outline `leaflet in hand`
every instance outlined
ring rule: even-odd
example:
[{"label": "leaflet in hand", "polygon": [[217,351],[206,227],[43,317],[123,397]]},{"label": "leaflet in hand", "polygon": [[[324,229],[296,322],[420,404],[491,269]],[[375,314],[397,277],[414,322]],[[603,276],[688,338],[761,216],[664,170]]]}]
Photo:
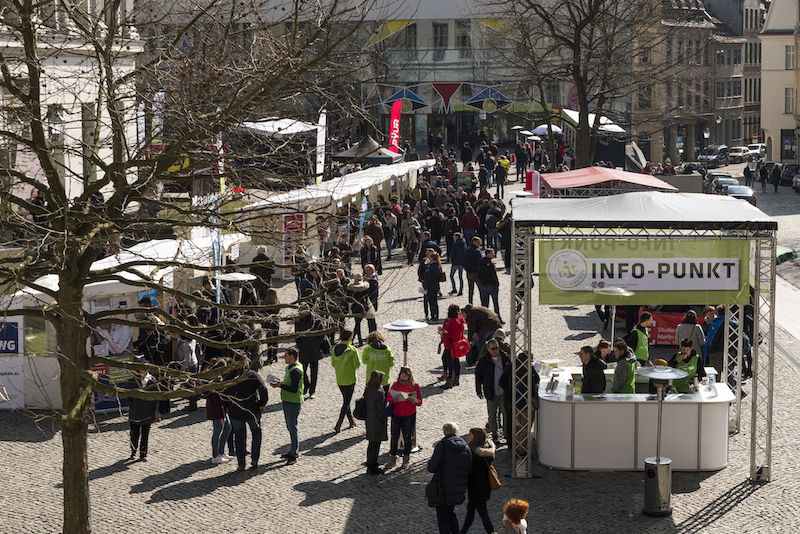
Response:
[{"label": "leaflet in hand", "polygon": [[281,380],[280,378],[272,374],[268,374],[266,378],[266,382],[269,383],[280,382]]},{"label": "leaflet in hand", "polygon": [[409,400],[410,393],[406,392],[398,391],[399,390],[390,389],[390,393],[394,402],[398,402],[405,401]]}]

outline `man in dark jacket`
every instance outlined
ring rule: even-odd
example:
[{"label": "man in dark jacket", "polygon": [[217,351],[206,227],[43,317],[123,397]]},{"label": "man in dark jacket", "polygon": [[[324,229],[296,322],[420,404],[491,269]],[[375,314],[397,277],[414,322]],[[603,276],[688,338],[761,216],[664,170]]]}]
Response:
[{"label": "man in dark jacket", "polygon": [[478,268],[482,255],[480,248],[482,241],[479,237],[473,237],[470,244],[466,249],[464,253],[463,267],[467,274],[468,288],[468,300],[469,304],[473,304],[474,292],[475,285],[479,285],[478,276]]},{"label": "man in dark jacket", "polygon": [[262,304],[266,298],[267,291],[271,286],[271,279],[275,272],[274,265],[266,254],[266,247],[259,246],[255,257],[253,258],[252,263],[263,263],[260,265],[254,265],[250,267],[250,273],[257,277],[253,282],[253,288],[255,289],[259,304]]},{"label": "man in dark jacket", "polygon": [[464,502],[468,480],[472,467],[472,457],[468,444],[458,435],[458,426],[454,423],[445,423],[443,426],[444,438],[437,443],[427,466],[429,472],[436,474],[444,492],[444,504],[436,507],[438,525],[440,534],[457,534],[459,530],[458,520],[454,511],[455,506]]},{"label": "man in dark jacket", "polygon": [[486,342],[492,337],[497,329],[501,328],[502,324],[499,317],[494,312],[483,306],[474,306],[467,304],[463,309],[463,313],[466,320],[468,332],[467,331],[469,341],[476,344],[476,352],[474,361],[468,362],[473,364],[484,351]]},{"label": "man in dark jacket", "polygon": [[582,370],[583,378],[581,394],[595,394],[604,393],[606,386],[606,380],[604,372],[607,366],[601,359],[594,355],[594,349],[590,346],[583,346],[580,350],[580,357],[582,364]]},{"label": "man in dark jacket", "polygon": [[774,192],[777,193],[780,182],[781,170],[777,165],[774,165],[771,172],[771,181],[774,187]]},{"label": "man in dark jacket", "polygon": [[239,471],[245,470],[246,424],[249,428],[252,436],[251,451],[251,469],[257,469],[260,455],[262,436],[261,423],[261,415],[268,400],[268,394],[265,383],[258,373],[252,370],[248,370],[246,379],[227,388],[225,392],[226,404],[231,422]]},{"label": "man in dark jacket", "polygon": [[[450,278],[452,286],[452,290],[449,294],[458,294],[459,296],[463,295],[463,288],[464,282],[463,278],[464,266],[464,259],[466,248],[466,243],[460,232],[456,232],[453,237],[454,237],[450,256],[451,263],[450,274]],[[455,273],[458,273],[459,283],[459,289],[456,291]]]},{"label": "man in dark jacket", "polygon": [[508,354],[501,351],[498,341],[492,337],[486,344],[487,353],[482,356],[475,367],[475,382],[477,396],[481,399],[486,399],[488,415],[488,431],[492,434],[494,442],[499,444],[498,425],[498,410],[502,410],[503,418],[504,435],[507,441],[511,434],[510,415],[507,410],[505,399],[506,394],[510,395],[511,391],[506,392],[501,385],[501,379],[504,374],[510,374],[512,365]]},{"label": "man in dark jacket", "polygon": [[[141,461],[147,461],[149,434],[152,423],[155,422],[155,413],[159,401],[141,399],[133,397],[128,397],[128,412],[130,431],[130,445],[131,451],[130,460],[134,460],[138,449]],[[158,386],[156,379],[145,370],[138,370],[138,375],[127,382],[121,387],[128,389],[157,390]]]},{"label": "man in dark jacket", "polygon": [[482,306],[488,307],[491,298],[494,304],[494,310],[498,317],[501,323],[503,323],[500,313],[498,300],[499,292],[499,282],[495,266],[493,262],[495,255],[494,249],[488,248],[486,251],[485,257],[481,258],[478,268],[478,279],[481,302]]}]

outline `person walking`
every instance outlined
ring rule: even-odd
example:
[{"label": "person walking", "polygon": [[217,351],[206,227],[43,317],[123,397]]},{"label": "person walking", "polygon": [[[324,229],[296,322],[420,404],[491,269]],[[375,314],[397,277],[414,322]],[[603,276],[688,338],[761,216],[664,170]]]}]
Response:
[{"label": "person walking", "polygon": [[268,394],[265,383],[259,374],[252,370],[248,370],[244,380],[225,389],[226,407],[229,414],[235,445],[235,449],[238,466],[237,471],[245,471],[246,430],[248,426],[251,434],[251,469],[257,469],[259,460],[262,440],[261,415],[268,401]]},{"label": "person walking", "polygon": [[503,260],[505,272],[507,275],[511,275],[512,264],[511,266],[512,230],[512,222],[511,213],[507,212],[498,224],[497,228],[499,235],[499,246],[502,251]]},{"label": "person walking", "polygon": [[425,320],[427,321],[430,313],[430,320],[434,322],[439,320],[438,296],[440,291],[440,284],[443,274],[439,252],[431,251],[426,262],[422,280],[423,288],[425,292],[424,297],[424,306]]},{"label": "person walking", "polygon": [[490,248],[485,250],[485,255],[481,260],[478,267],[478,280],[482,306],[488,307],[491,298],[493,300],[494,306],[494,310],[501,322],[498,298],[499,294],[499,283],[496,268],[493,262],[495,255],[495,250]]},{"label": "person walking", "polygon": [[[382,274],[382,266],[380,250],[374,243],[374,239],[370,236],[366,235],[363,241],[363,245],[360,252],[362,271],[367,264],[373,264],[378,274]],[[382,232],[382,228],[378,230]]]},{"label": "person walking", "polygon": [[[279,324],[280,302],[277,290],[273,288],[267,288],[265,295],[264,304],[271,307],[270,310],[271,314],[266,319],[262,325],[267,340],[276,338],[279,334],[280,322]],[[277,363],[278,345],[276,341],[267,341],[267,353],[266,364]]]},{"label": "person walking", "polygon": [[[128,415],[130,434],[130,445],[131,453],[129,459],[134,460],[138,451],[140,461],[147,462],[150,427],[156,420],[157,401],[128,397]],[[157,380],[144,369],[140,369],[137,375],[127,382],[124,387],[128,389],[153,390],[158,389]]]},{"label": "person walking", "polygon": [[366,368],[366,378],[369,379],[375,370],[382,372],[382,383],[380,384],[384,389],[384,395],[388,390],[391,370],[395,363],[392,351],[386,344],[384,336],[379,331],[372,331],[367,338],[367,346],[363,349],[361,359]]},{"label": "person walking", "polygon": [[482,244],[482,240],[477,236],[472,238],[470,244],[466,249],[464,255],[464,269],[467,275],[468,289],[468,300],[469,304],[473,304],[474,292],[475,285],[479,285],[478,276],[478,269],[482,255],[480,248]]},{"label": "person walking", "polygon": [[303,369],[297,360],[299,352],[294,348],[287,348],[284,354],[284,360],[286,364],[284,379],[280,381],[276,380],[270,383],[270,387],[281,388],[280,395],[286,425],[290,438],[290,447],[288,452],[280,456],[286,459],[287,466],[296,463],[299,453],[298,421],[302,406],[303,398]]},{"label": "person walking", "polygon": [[508,354],[501,351],[498,341],[492,337],[486,344],[487,353],[480,358],[475,368],[475,385],[478,398],[486,400],[488,416],[488,429],[492,436],[495,443],[499,443],[498,420],[498,411],[502,411],[504,435],[508,441],[511,434],[510,415],[507,410],[504,397],[506,393],[501,386],[501,379],[504,374],[510,374],[512,365]]},{"label": "person walking", "polygon": [[[358,340],[358,346],[363,346],[363,339],[361,325],[364,318],[367,318],[368,328],[375,324],[375,313],[370,298],[370,283],[362,279],[362,275],[355,273],[352,280],[346,288],[345,292],[348,297],[350,312],[354,319],[354,331],[355,335]],[[377,294],[377,280],[374,290]]]},{"label": "person walking", "polygon": [[[452,286],[451,295],[456,294],[463,295],[464,275],[464,256],[466,248],[466,242],[460,232],[455,232],[453,243],[451,247],[450,259],[451,263],[450,272],[450,279]],[[456,285],[455,274],[458,273],[459,287],[457,292]]]},{"label": "person walking", "polygon": [[344,418],[347,417],[350,428],[356,427],[356,423],[351,411],[350,405],[354,392],[356,380],[356,370],[360,365],[358,350],[352,344],[353,332],[343,328],[340,332],[340,341],[333,349],[331,356],[331,365],[335,369],[336,381],[343,399],[338,420],[334,429],[336,433],[340,432]]},{"label": "person walking", "polygon": [[469,476],[472,469],[472,455],[470,449],[464,439],[458,436],[458,426],[454,423],[450,422],[443,425],[444,437],[435,445],[433,453],[428,462],[427,468],[430,473],[434,473],[441,485],[444,495],[444,501],[441,505],[436,507],[437,521],[440,534],[459,534],[458,520],[454,511],[454,507],[464,502]]},{"label": "person walking", "polygon": [[367,451],[367,475],[378,475],[383,474],[384,470],[378,467],[378,458],[381,441],[388,441],[387,430],[387,420],[386,407],[387,403],[386,396],[381,386],[387,377],[380,370],[373,370],[369,375],[363,395],[366,407],[365,427],[368,444]]},{"label": "person walking", "polygon": [[776,165],[774,165],[771,172],[771,181],[774,188],[774,192],[777,193],[780,183],[781,169]]},{"label": "person walking", "polygon": [[[322,353],[323,335],[312,335],[297,338],[297,346],[299,353],[299,361],[303,369],[304,383],[307,387],[308,398],[314,400],[318,376],[319,361],[322,357]],[[320,326],[308,308],[301,308],[295,326],[296,333],[312,332],[321,330]]]},{"label": "person walking", "polygon": [[759,175],[761,186],[761,193],[766,192],[767,184],[770,176],[770,172],[766,166],[762,164],[759,171]]},{"label": "person walking", "polygon": [[496,192],[502,199],[504,196],[504,187],[506,180],[508,171],[506,166],[502,163],[498,162],[494,169],[494,177],[496,185]]},{"label": "person walking", "polygon": [[451,304],[448,308],[448,316],[443,325],[440,329],[440,333],[444,350],[442,355],[443,369],[443,375],[446,382],[442,387],[446,389],[459,385],[460,381],[460,358],[454,355],[454,347],[457,342],[464,339],[464,335],[466,322],[460,312],[459,306],[455,304]]},{"label": "person walking", "polygon": [[461,228],[462,228],[465,240],[469,243],[477,233],[480,226],[480,222],[471,205],[467,205],[465,208],[465,213],[461,216],[460,223]]},{"label": "person walking", "polygon": [[[220,396],[217,391],[209,391],[203,395],[206,400],[206,420],[212,420],[212,456],[211,463],[215,465],[228,462],[231,458],[224,453],[224,447],[232,430],[229,416]],[[225,366],[225,361],[220,359],[215,361],[211,367],[218,368]]]},{"label": "person walking", "polygon": [[400,230],[403,237],[403,245],[405,250],[408,265],[412,265],[414,256],[416,256],[420,242],[421,226],[410,210],[406,210],[403,214],[403,218],[400,224]]},{"label": "person walking", "polygon": [[410,368],[405,366],[400,368],[398,379],[391,386],[387,394],[387,402],[391,404],[391,425],[390,458],[383,470],[387,471],[396,465],[399,448],[399,438],[402,430],[404,443],[402,468],[406,468],[410,461],[410,454],[412,446],[412,433],[415,426],[417,407],[422,406],[422,397],[419,385],[415,382]]},{"label": "person walking", "polygon": [[496,450],[494,444],[488,440],[485,431],[480,428],[472,428],[469,432],[467,441],[471,452],[472,460],[472,468],[469,474],[467,486],[467,506],[466,515],[460,533],[466,534],[473,522],[476,510],[479,515],[483,524],[486,534],[494,533],[494,527],[487,509],[487,504],[492,492],[489,482],[489,466],[494,459]]},{"label": "person walking", "polygon": [[503,514],[502,525],[496,534],[527,534],[527,523],[525,518],[529,509],[529,503],[523,500],[517,499],[511,499],[503,506]]}]

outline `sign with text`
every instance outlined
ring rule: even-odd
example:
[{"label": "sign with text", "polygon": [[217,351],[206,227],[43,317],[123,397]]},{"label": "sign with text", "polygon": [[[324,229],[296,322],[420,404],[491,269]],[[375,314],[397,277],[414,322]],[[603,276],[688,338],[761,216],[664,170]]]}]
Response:
[{"label": "sign with text", "polygon": [[[282,216],[283,242],[284,254],[284,265],[290,265],[295,263],[295,254],[300,248],[305,231],[305,217],[303,213],[287,213]],[[293,279],[291,266],[282,268],[282,280],[288,280]]]},{"label": "sign with text", "polygon": [[8,401],[0,404],[0,410],[8,410],[21,409],[25,407],[24,390],[25,378],[23,369],[24,357],[24,350],[22,337],[23,329],[23,321],[21,317],[17,316],[15,321],[7,320],[0,323],[0,386],[4,388],[8,396]]},{"label": "sign with text", "polygon": [[[587,240],[541,241],[541,257],[544,268],[540,286],[540,304],[691,304],[696,303],[745,304],[749,296],[748,289],[749,242],[744,240],[651,239],[647,240]],[[620,289],[634,294],[629,296],[613,295]]]}]

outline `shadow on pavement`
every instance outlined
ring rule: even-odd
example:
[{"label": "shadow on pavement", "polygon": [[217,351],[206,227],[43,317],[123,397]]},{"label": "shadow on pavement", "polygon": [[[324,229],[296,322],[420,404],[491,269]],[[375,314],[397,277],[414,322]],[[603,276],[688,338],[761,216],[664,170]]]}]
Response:
[{"label": "shadow on pavement", "polygon": [[343,451],[366,440],[366,438],[361,427],[358,426],[352,429],[347,429],[343,428],[342,432],[357,432],[357,434],[346,438],[330,442],[307,451],[308,452],[302,453],[307,456],[324,456]]},{"label": "shadow on pavement", "polygon": [[19,442],[28,443],[45,442],[54,438],[59,431],[60,427],[56,419],[49,417],[41,418],[40,415],[32,412],[16,411],[10,412],[0,412],[0,441],[5,442]]},{"label": "shadow on pavement", "polygon": [[193,412],[181,411],[173,412],[173,417],[166,423],[159,426],[159,428],[168,429],[178,428],[187,426],[198,423],[204,422],[206,419],[206,415],[205,410],[199,409]]},{"label": "shadow on pavement", "polygon": [[146,476],[138,483],[131,487],[130,493],[144,493],[169,484],[186,478],[199,471],[216,467],[206,459],[202,460],[198,460],[177,466],[165,472]]},{"label": "shadow on pavement", "polygon": [[[300,441],[299,445],[300,453],[301,455],[315,448],[319,444],[323,443],[329,438],[336,434],[332,431]],[[286,444],[280,446],[274,449],[273,454],[279,454],[288,447],[289,435],[283,427],[284,436],[287,441]]]},{"label": "shadow on pavement", "polygon": [[756,492],[763,486],[753,484],[746,480],[741,482],[719,498],[713,501],[695,514],[690,518],[676,525],[680,532],[685,533],[696,533],[710,531],[711,525],[741,504]]}]

